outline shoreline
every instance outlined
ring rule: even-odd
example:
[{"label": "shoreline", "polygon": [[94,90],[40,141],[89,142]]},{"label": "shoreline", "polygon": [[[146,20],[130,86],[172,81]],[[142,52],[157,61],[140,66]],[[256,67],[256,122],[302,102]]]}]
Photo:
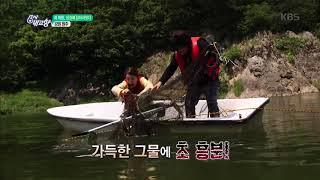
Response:
[{"label": "shoreline", "polygon": [[[68,105],[61,102],[54,98],[50,98],[45,92],[39,91],[34,91],[27,89],[14,93],[8,93],[0,92],[0,100],[3,105],[0,109],[0,116],[4,117],[5,116],[24,114],[35,113],[45,113],[47,109],[52,107]],[[302,96],[316,94],[320,94],[319,92],[309,92],[305,93],[301,93],[286,95],[276,95],[268,96],[269,98],[278,97],[285,97]],[[87,98],[85,102],[81,102],[77,104],[91,103],[96,102],[105,102],[103,101],[97,101],[96,97],[92,98]],[[221,98],[217,98],[220,99],[244,98],[252,98],[250,97],[225,97]]]}]

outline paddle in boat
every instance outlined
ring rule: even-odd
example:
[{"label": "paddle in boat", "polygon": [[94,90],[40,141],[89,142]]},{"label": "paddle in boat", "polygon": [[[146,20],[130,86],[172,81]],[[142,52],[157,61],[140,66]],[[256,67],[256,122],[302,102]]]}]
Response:
[{"label": "paddle in boat", "polygon": [[[111,125],[120,121],[124,106],[123,102],[102,102],[100,103],[94,103],[75,105],[57,107],[48,109],[47,112],[51,115],[55,117],[64,128],[84,132],[109,123],[110,130],[115,127]],[[190,118],[182,117],[176,120],[184,122],[243,122],[251,117],[257,111],[270,101],[268,98],[246,98],[244,99],[218,99],[218,105],[221,112],[219,117],[208,117],[208,112],[206,100],[200,100],[196,107],[196,118]],[[178,116],[178,112],[171,106],[165,107],[167,108],[160,107],[143,112],[140,114],[145,115],[155,114],[165,110],[165,116],[161,118],[166,121],[174,120]],[[158,100],[157,103],[169,104],[171,101],[162,101]]]}]

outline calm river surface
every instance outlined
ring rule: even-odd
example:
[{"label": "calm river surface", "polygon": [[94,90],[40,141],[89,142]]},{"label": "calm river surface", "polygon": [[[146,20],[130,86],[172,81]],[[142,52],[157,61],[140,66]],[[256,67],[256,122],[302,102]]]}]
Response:
[{"label": "calm river surface", "polygon": [[[158,127],[156,136],[136,138],[129,140],[135,144],[158,144],[164,146],[171,146],[171,159],[163,157],[159,159],[133,158],[126,160],[120,159],[84,157],[75,157],[80,155],[89,154],[90,145],[87,138],[67,139],[73,132],[65,131],[56,120],[45,113],[35,114],[24,114],[1,117],[0,124],[0,180],[25,179],[29,180],[46,179],[109,179],[173,179],[264,179],[268,180],[277,179],[299,180],[304,179],[320,179],[320,114],[300,112],[296,113],[264,110],[259,112],[251,119],[243,124],[179,125]],[[194,158],[194,150],[190,150],[191,160],[175,160],[175,154],[176,150],[175,146],[179,140],[187,141],[192,149],[197,142],[202,140],[209,141],[230,141],[230,160],[217,160],[199,161]],[[307,94],[307,95],[287,97],[273,97],[266,108],[284,108],[309,109],[320,111],[320,94]],[[102,144],[114,144],[109,139]],[[127,140],[119,140],[126,144]]]}]

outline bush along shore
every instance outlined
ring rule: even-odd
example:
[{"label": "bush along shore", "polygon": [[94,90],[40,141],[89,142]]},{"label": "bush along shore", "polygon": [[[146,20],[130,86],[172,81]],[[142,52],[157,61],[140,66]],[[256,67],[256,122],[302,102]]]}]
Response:
[{"label": "bush along shore", "polygon": [[[58,106],[78,104],[85,103],[89,103],[109,101],[113,100],[109,94],[108,89],[100,89],[100,87],[94,88],[90,86],[83,88],[79,88],[75,86],[60,86],[62,87],[57,87],[52,90],[48,90],[44,88],[31,88],[23,89],[19,91],[15,92],[8,92],[0,91],[0,115],[5,115],[17,113],[32,113],[45,112],[49,108]],[[103,93],[105,90],[106,94]]]},{"label": "bush along shore", "polygon": [[0,115],[6,115],[16,113],[27,113],[44,112],[49,108],[51,107],[60,106],[64,104],[60,102],[53,98],[48,97],[47,93],[40,91],[36,91],[25,89],[15,93],[7,93],[1,92],[0,95],[0,104],[1,102],[0,111]]}]

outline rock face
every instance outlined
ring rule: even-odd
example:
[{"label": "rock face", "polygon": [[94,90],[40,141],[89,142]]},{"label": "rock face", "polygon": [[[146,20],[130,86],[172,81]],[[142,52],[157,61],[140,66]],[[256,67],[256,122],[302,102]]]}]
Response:
[{"label": "rock face", "polygon": [[[248,48],[248,44],[244,44],[242,50],[244,50],[245,57],[247,61],[247,66],[230,80],[230,84],[237,80],[241,80],[245,89],[240,96],[242,98],[246,97],[271,96],[281,96],[292,95],[302,93],[307,93],[320,92],[315,86],[320,80],[320,41],[309,32],[305,32],[298,35],[292,32],[288,32],[287,36],[292,37],[292,36],[303,39],[305,43],[304,47],[300,49],[294,57],[294,63],[290,63],[285,52],[279,51],[274,45],[274,40],[277,36],[270,33],[259,34],[256,40],[258,43]],[[235,96],[231,90],[227,95],[228,98],[234,98]]]},{"label": "rock face", "polygon": [[261,57],[255,56],[253,57],[248,59],[248,68],[250,72],[251,73],[256,77],[261,77],[263,75],[263,71],[265,66],[265,62],[264,61]]},{"label": "rock face", "polygon": [[[302,93],[308,93],[319,92],[320,84],[320,41],[311,32],[304,32],[300,34],[296,34],[293,32],[288,32],[284,34],[273,34],[269,32],[258,33],[254,38],[236,44],[241,48],[242,59],[235,59],[234,62],[238,63],[239,67],[232,67],[232,72],[227,74],[229,87],[229,91],[226,95],[226,98],[239,98],[235,96],[232,87],[235,81],[239,80],[243,83],[244,91],[241,93],[240,98],[252,97],[260,97],[281,96],[292,95]],[[159,79],[169,62],[170,53],[166,52],[161,52],[151,56],[145,64],[140,68],[149,79],[155,83]],[[290,38],[295,38],[303,41],[303,46],[294,50],[293,55],[278,47],[276,40],[282,37],[289,38],[289,44],[284,44],[284,47],[294,47],[299,45]],[[182,97],[185,92],[181,84],[171,88],[169,94],[178,97]],[[175,76],[180,72],[177,69]]]}]

